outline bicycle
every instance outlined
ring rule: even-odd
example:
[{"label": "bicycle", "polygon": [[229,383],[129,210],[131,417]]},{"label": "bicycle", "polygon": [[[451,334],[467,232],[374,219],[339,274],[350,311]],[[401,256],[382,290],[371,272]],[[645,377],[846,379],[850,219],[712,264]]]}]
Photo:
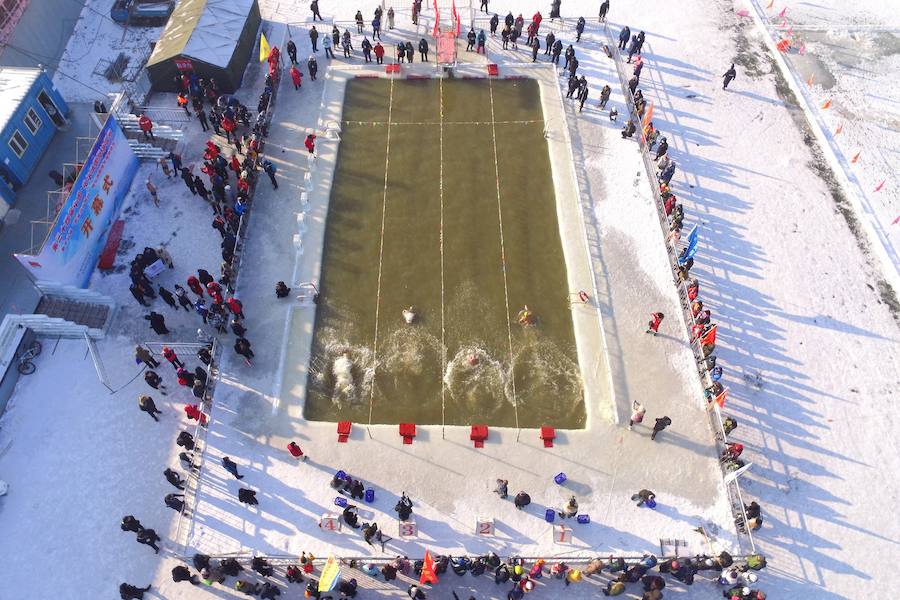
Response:
[{"label": "bicycle", "polygon": [[20,374],[27,375],[34,373],[36,369],[35,364],[31,360],[42,352],[42,345],[38,340],[34,340],[30,348],[22,352],[18,357],[18,363],[17,368]]}]

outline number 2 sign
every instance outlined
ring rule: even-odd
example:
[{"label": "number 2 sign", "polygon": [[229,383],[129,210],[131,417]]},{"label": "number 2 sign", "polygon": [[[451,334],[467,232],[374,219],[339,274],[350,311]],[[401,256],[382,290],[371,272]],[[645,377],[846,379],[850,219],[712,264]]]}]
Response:
[{"label": "number 2 sign", "polygon": [[493,536],[495,533],[494,518],[480,517],[476,519],[476,535],[483,536]]}]

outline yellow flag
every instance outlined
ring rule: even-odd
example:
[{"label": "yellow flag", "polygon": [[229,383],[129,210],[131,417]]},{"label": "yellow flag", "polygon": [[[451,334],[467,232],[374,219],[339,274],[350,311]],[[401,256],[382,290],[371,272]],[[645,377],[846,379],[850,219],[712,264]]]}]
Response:
[{"label": "yellow flag", "polygon": [[260,48],[259,61],[263,62],[267,59],[270,52],[270,47],[265,35],[261,33],[260,36]]}]

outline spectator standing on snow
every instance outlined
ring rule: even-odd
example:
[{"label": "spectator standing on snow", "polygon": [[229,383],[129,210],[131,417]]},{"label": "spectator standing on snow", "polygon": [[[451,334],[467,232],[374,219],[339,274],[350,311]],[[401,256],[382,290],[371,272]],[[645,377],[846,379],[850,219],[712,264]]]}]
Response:
[{"label": "spectator standing on snow", "polygon": [[258,505],[259,503],[256,497],[256,491],[248,488],[240,488],[238,494],[238,498],[240,502],[250,505]]},{"label": "spectator standing on snow", "polygon": [[604,85],[601,91],[599,107],[601,110],[606,108],[605,107],[609,100],[611,93],[611,89],[609,85]]},{"label": "spectator standing on snow", "polygon": [[155,371],[151,370],[147,370],[144,374],[144,378],[146,383],[152,388],[159,391],[163,395],[167,395],[166,390],[165,392],[166,386],[162,382],[161,378]]},{"label": "spectator standing on snow", "polygon": [[332,48],[333,45],[331,37],[327,36],[323,39],[323,47],[326,57],[331,59],[335,58]]},{"label": "spectator standing on snow", "polygon": [[553,45],[551,56],[551,62],[558,66],[563,47],[563,44],[561,40],[557,39]]},{"label": "spectator standing on snow", "polygon": [[204,132],[208,131],[209,127],[208,119],[205,111],[201,107],[196,113],[199,121],[201,125],[202,131]]},{"label": "spectator standing on snow", "polygon": [[294,458],[299,459],[305,462],[308,460],[308,456],[305,455],[299,445],[295,441],[291,441],[287,446],[288,451]]},{"label": "spectator standing on snow", "polygon": [[518,510],[522,510],[531,503],[530,495],[523,491],[521,491],[514,497],[514,504]]},{"label": "spectator standing on snow", "polygon": [[137,536],[136,539],[138,543],[150,546],[158,554],[160,549],[157,544],[161,539],[153,529],[142,529],[137,532]]},{"label": "spectator standing on snow", "polygon": [[631,500],[636,502],[637,506],[642,506],[647,503],[655,499],[655,495],[651,490],[643,489],[636,493],[631,496]]},{"label": "spectator standing on snow", "polygon": [[193,304],[188,296],[186,291],[183,287],[178,284],[175,284],[175,294],[181,307],[190,312],[193,308]]},{"label": "spectator standing on snow", "polygon": [[269,159],[264,159],[262,163],[263,170],[269,177],[271,182],[274,189],[278,189],[278,184],[276,178],[276,167]]},{"label": "spectator standing on snow", "polygon": [[609,0],[604,0],[601,5],[599,11],[599,17],[598,22],[604,22],[609,9]]},{"label": "spectator standing on snow", "polygon": [[250,343],[247,339],[242,337],[237,339],[234,345],[234,349],[236,353],[244,357],[247,363],[250,364],[251,360],[254,356]]},{"label": "spectator standing on snow", "polygon": [[501,499],[506,499],[508,496],[508,480],[502,479],[497,479],[497,485],[494,491],[496,493],[500,496]]},{"label": "spectator standing on snow", "polygon": [[183,362],[178,357],[176,352],[167,346],[164,346],[162,352],[164,357],[176,370],[184,367]]},{"label": "spectator standing on snow", "polygon": [[583,34],[586,22],[583,16],[578,18],[576,25],[576,43],[580,42],[582,34]]},{"label": "spectator standing on snow", "polygon": [[141,531],[144,529],[142,525],[139,520],[132,515],[128,515],[123,518],[120,526],[123,531],[136,533]]},{"label": "spectator standing on snow", "polygon": [[145,141],[152,140],[156,140],[152,131],[153,125],[152,121],[145,113],[141,113],[139,120],[139,126],[143,133]]},{"label": "spectator standing on snow", "polygon": [[638,424],[641,423],[644,417],[646,410],[643,405],[637,401],[633,401],[632,411],[629,422],[628,429],[631,430],[634,424]]},{"label": "spectator standing on snow", "polygon": [[200,584],[197,576],[192,574],[187,566],[182,565],[178,565],[171,570],[173,582],[189,582],[194,585]]},{"label": "spectator standing on snow", "polygon": [[373,51],[375,55],[377,64],[383,64],[383,59],[385,52],[384,48],[379,41],[374,47]]},{"label": "spectator standing on snow", "polygon": [[166,326],[164,316],[152,310],[149,315],[144,316],[145,320],[149,321],[150,328],[159,335],[164,335],[170,333]]},{"label": "spectator standing on snow", "polygon": [[623,50],[625,49],[631,36],[631,32],[630,27],[626,26],[620,31],[619,38],[618,49]]},{"label": "spectator standing on snow", "polygon": [[314,21],[317,19],[320,20],[325,20],[321,16],[319,11],[318,0],[312,0],[310,7]]},{"label": "spectator standing on snow", "polygon": [[585,78],[582,76],[581,84],[579,90],[578,94],[579,106],[579,113],[583,111],[583,107],[588,97],[588,86]]},{"label": "spectator standing on snow", "polygon": [[140,410],[149,414],[157,422],[160,420],[155,416],[158,414],[162,414],[162,411],[158,410],[152,398],[147,395],[141,395],[138,399],[138,403]]},{"label": "spectator standing on snow", "polygon": [[532,41],[531,45],[532,53],[532,62],[536,62],[538,53],[540,49],[540,41],[536,36]]},{"label": "spectator standing on snow", "polygon": [[362,41],[361,47],[364,57],[365,63],[371,63],[371,52],[373,48],[372,44],[367,37]]},{"label": "spectator standing on snow", "polygon": [[308,134],[304,141],[304,145],[308,151],[309,154],[314,154],[315,148],[315,142],[316,136],[313,134]]},{"label": "spectator standing on snow", "polygon": [[492,37],[496,37],[496,33],[499,23],[499,16],[495,13],[492,17],[489,22],[489,30]]},{"label": "spectator standing on snow", "polygon": [[231,474],[237,479],[242,479],[244,476],[239,474],[237,465],[230,457],[226,456],[222,458],[222,464],[223,468]]},{"label": "spectator standing on snow", "polygon": [[651,440],[655,440],[657,435],[669,426],[671,425],[672,421],[668,416],[664,416],[656,419],[651,436]]},{"label": "spectator standing on snow", "polygon": [[159,366],[159,362],[148,349],[140,345],[137,345],[134,352],[135,362],[142,362],[149,368],[155,368]]},{"label": "spectator standing on snow", "polygon": [[302,84],[302,76],[301,72],[297,69],[296,65],[291,65],[289,72],[295,91],[300,91]]},{"label": "spectator standing on snow", "polygon": [[[295,44],[292,39],[289,39],[286,46],[287,51],[292,64],[297,64],[297,49]],[[311,30],[310,34],[311,42],[313,37]],[[315,42],[313,42],[313,48],[315,52]],[[315,25],[311,28],[315,31]],[[316,37],[318,36],[318,32],[316,32]]]},{"label": "spectator standing on snow", "polygon": [[734,63],[732,63],[730,67],[723,75],[724,80],[723,81],[723,89],[727,89],[728,85],[736,78],[736,72]]},{"label": "spectator standing on snow", "polygon": [[467,44],[466,51],[471,52],[474,48],[476,42],[477,36],[474,30],[474,28],[470,28],[470,31],[466,34]]},{"label": "spectator standing on snow", "polygon": [[668,145],[666,137],[661,137],[660,144],[656,152],[656,156],[654,157],[654,161],[658,160],[662,157],[666,155],[668,149]]},{"label": "spectator standing on snow", "polygon": [[159,201],[157,193],[157,188],[152,183],[148,177],[145,182],[145,185],[150,195],[152,201],[157,208],[159,207]]},{"label": "spectator standing on snow", "polygon": [[421,38],[418,45],[418,49],[420,54],[420,58],[422,62],[428,62],[428,58],[429,46],[427,41],[425,38]]},{"label": "spectator standing on snow", "polygon": [[661,323],[664,318],[664,314],[661,312],[655,312],[651,314],[651,318],[649,322],[647,331],[644,333],[651,333],[655,336],[657,334],[659,327]]},{"label": "spectator standing on snow", "polygon": [[151,586],[149,585],[143,588],[138,587],[127,583],[122,583],[119,587],[120,598],[123,600],[143,600],[144,593],[150,590]]},{"label": "spectator standing on snow", "polygon": [[315,81],[318,68],[317,60],[311,55],[308,60],[307,65],[308,70],[311,81]]}]

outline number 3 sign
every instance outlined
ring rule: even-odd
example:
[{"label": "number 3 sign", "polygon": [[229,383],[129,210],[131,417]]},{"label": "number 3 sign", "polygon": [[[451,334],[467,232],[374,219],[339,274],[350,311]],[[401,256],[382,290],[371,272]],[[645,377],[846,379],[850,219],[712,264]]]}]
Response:
[{"label": "number 3 sign", "polygon": [[404,521],[399,523],[399,537],[416,537],[418,533],[417,523],[411,520],[409,521]]}]

